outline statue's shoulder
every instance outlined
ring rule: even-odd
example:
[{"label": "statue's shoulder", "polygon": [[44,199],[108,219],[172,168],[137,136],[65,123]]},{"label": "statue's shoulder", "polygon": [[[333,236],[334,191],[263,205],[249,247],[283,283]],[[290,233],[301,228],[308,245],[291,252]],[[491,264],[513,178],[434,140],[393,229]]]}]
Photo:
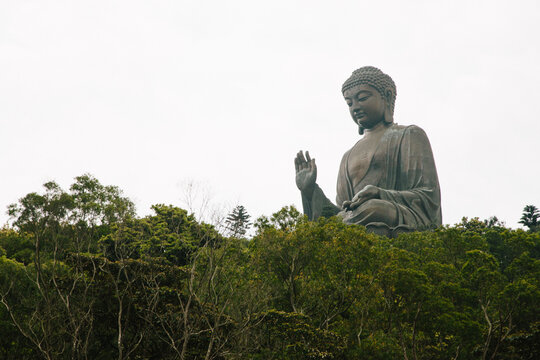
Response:
[{"label": "statue's shoulder", "polygon": [[413,124],[411,125],[400,125],[395,123],[389,128],[393,130],[393,131],[406,132],[414,132],[419,131],[423,132],[423,129],[418,126]]},{"label": "statue's shoulder", "polygon": [[342,165],[347,161],[347,157],[348,158],[350,153],[354,147],[353,145],[353,147],[345,152],[342,157],[341,163]]},{"label": "statue's shoulder", "polygon": [[428,137],[423,129],[416,125],[403,125],[393,124],[390,128],[392,132],[393,132],[404,135],[404,136],[423,137]]}]

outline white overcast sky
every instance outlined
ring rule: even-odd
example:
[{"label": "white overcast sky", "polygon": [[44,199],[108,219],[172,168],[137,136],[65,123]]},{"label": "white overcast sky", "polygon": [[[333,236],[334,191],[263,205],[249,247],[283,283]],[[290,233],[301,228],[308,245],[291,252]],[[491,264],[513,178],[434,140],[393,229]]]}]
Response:
[{"label": "white overcast sky", "polygon": [[443,223],[454,224],[464,216],[486,218],[494,215],[516,228],[524,205],[533,204],[540,207],[540,1],[460,1],[399,1],[189,0],[107,1],[0,0],[0,155],[2,171],[0,178],[0,223],[7,222],[6,207],[31,191],[42,191],[42,183],[53,179],[67,189],[75,176],[90,172],[106,185],[118,185],[135,203],[140,215],[149,214],[152,203],[182,205],[187,180],[209,189],[214,204],[243,204],[253,218],[272,213],[291,203],[301,209],[301,198],[294,181],[294,156],[299,149],[308,150],[317,160],[320,185],[333,200],[340,157],[359,138],[340,91],[343,81],[358,67],[372,64],[390,75],[397,84],[395,122],[421,126],[430,137],[442,191]]}]

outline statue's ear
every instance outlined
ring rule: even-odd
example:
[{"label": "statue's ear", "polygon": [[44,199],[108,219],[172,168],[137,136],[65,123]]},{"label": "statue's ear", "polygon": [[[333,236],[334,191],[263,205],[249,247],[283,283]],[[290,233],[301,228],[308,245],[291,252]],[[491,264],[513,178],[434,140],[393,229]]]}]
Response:
[{"label": "statue's ear", "polygon": [[393,98],[393,93],[391,89],[386,89],[385,92],[385,99],[388,105],[391,104],[392,96]]},{"label": "statue's ear", "polygon": [[392,103],[393,94],[392,90],[388,89],[386,89],[384,99],[385,97],[385,106],[384,121],[386,124],[390,124],[394,122],[393,118]]}]

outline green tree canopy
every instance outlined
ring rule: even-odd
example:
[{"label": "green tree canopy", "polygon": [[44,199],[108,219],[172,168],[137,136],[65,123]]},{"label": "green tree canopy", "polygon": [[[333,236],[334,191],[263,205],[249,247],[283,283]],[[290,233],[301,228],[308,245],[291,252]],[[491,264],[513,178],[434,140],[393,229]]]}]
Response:
[{"label": "green tree canopy", "polygon": [[225,221],[226,228],[230,235],[234,237],[241,237],[245,236],[247,232],[251,225],[249,220],[251,216],[247,212],[244,206],[238,204],[233,210],[227,217]]},{"label": "green tree canopy", "polygon": [[540,215],[540,211],[536,206],[532,205],[528,205],[524,207],[524,208],[522,216],[519,222],[520,223],[528,227],[530,231],[534,232],[540,229],[540,220],[539,222]]}]

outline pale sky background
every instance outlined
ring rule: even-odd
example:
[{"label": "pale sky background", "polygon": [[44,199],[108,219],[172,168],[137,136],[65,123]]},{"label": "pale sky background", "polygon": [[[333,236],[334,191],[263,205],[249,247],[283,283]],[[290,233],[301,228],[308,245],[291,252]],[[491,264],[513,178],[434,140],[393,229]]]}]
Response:
[{"label": "pale sky background", "polygon": [[107,1],[0,0],[0,156],[2,167],[0,182],[0,224],[7,222],[6,207],[31,191],[42,191],[42,183],[53,179],[67,189],[75,176],[90,172],[106,185],[117,185],[134,201],[141,216],[150,213],[150,204],[163,203],[182,206],[187,181],[192,181],[211,191],[213,204],[244,205],[253,218],[272,213],[291,203],[301,209],[301,198],[294,181],[294,156],[299,149],[308,150],[317,160],[320,185],[330,199],[335,199],[335,188],[340,158],[360,138],[340,92],[343,81],[358,67],[372,64],[390,75],[397,84],[395,121],[401,124],[415,124],[423,128],[431,141],[442,191],[443,223],[454,224],[464,216],[486,218],[495,215],[515,229],[525,204],[540,206],[540,1],[462,1],[341,1],[247,0]]}]

